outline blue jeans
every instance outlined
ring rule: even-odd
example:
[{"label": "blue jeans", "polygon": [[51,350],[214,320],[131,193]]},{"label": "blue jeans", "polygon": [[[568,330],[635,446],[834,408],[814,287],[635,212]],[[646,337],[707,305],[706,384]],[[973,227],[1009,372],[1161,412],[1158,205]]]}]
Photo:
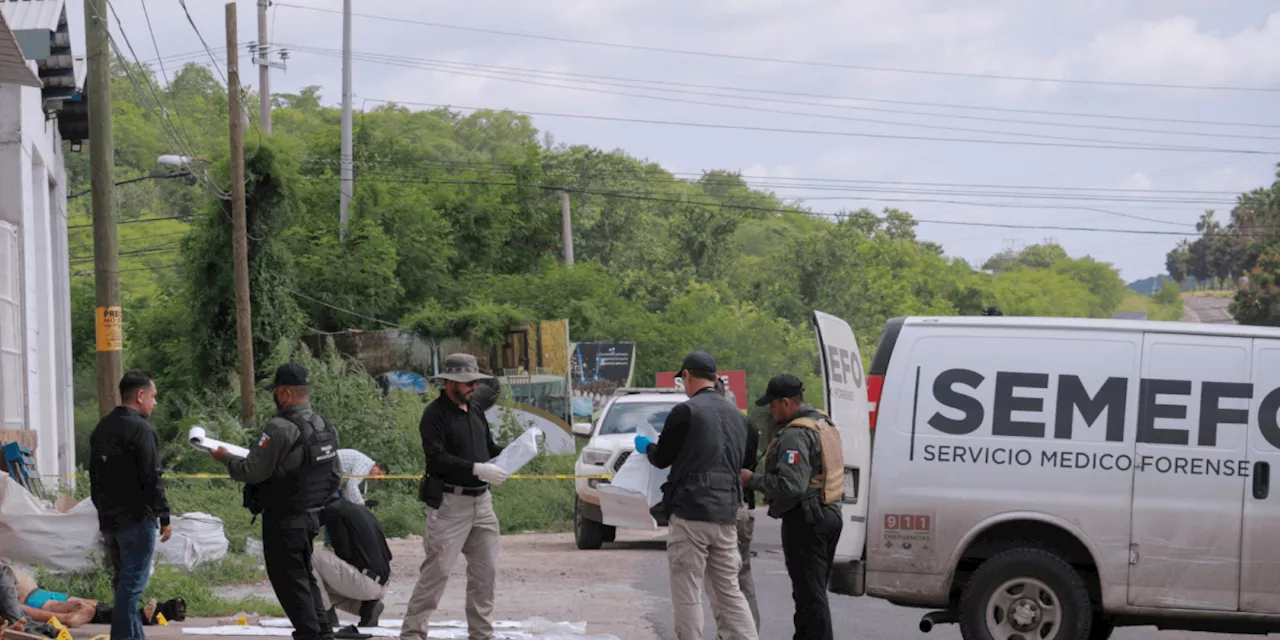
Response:
[{"label": "blue jeans", "polygon": [[114,603],[113,610],[121,613],[112,617],[110,634],[111,640],[144,640],[143,622],[139,612],[140,601],[147,585],[157,540],[158,525],[153,519],[120,530],[103,532],[108,564],[113,568]]}]

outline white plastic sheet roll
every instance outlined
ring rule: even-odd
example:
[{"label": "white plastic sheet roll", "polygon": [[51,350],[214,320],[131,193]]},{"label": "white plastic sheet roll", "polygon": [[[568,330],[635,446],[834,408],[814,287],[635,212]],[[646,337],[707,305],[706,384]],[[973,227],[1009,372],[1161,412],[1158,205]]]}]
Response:
[{"label": "white plastic sheet roll", "polygon": [[243,459],[247,457],[249,453],[248,449],[207,437],[205,429],[199,426],[194,426],[189,430],[188,439],[192,447],[198,450],[209,452],[224,447],[231,456]]}]

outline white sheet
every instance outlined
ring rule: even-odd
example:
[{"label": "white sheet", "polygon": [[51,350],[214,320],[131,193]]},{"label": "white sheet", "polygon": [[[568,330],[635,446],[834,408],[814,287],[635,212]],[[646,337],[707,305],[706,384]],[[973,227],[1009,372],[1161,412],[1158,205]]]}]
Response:
[{"label": "white sheet", "polygon": [[534,427],[527,430],[509,444],[500,454],[489,461],[501,468],[510,475],[514,475],[537,455],[539,451],[538,438],[544,434],[541,429]]},{"label": "white sheet", "polygon": [[214,439],[207,436],[204,428],[199,426],[194,426],[189,430],[188,439],[192,447],[198,450],[209,452],[217,449],[220,447],[225,447],[230,455],[239,458],[246,458],[249,453],[248,449]]},{"label": "white sheet", "polygon": [[[587,635],[587,624],[583,622],[554,622],[535,617],[524,621],[494,621],[495,637],[504,640],[621,640],[614,635]],[[286,618],[263,618],[258,625],[239,626],[227,625],[204,627],[183,627],[184,635],[234,636],[243,637],[290,637],[294,630]],[[440,621],[430,623],[428,637],[434,639],[466,639],[468,634],[465,621]],[[382,620],[377,628],[360,628],[361,632],[380,638],[399,637],[402,620]],[[343,625],[351,623],[344,620]]]},{"label": "white sheet", "polygon": [[[651,531],[659,529],[657,523],[650,513],[650,509],[662,502],[662,487],[669,475],[669,469],[659,470],[651,464],[646,456],[637,452],[632,454],[612,478],[610,483],[603,483],[598,486],[603,523],[610,526]],[[657,434],[643,425],[638,430],[656,441]]]}]

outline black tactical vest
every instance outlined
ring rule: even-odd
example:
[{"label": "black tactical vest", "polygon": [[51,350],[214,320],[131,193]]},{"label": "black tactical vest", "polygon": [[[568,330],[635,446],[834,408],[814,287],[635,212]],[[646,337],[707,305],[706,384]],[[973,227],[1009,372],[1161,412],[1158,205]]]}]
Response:
[{"label": "black tactical vest", "polygon": [[691,421],[686,438],[671,469],[668,482],[664,489],[664,500],[667,512],[688,520],[730,524],[736,522],[736,513],[744,500],[740,477],[749,425],[744,415],[734,406],[709,389],[696,394],[685,403],[691,411]]},{"label": "black tactical vest", "polygon": [[285,458],[301,448],[302,456],[299,466],[271,478],[261,484],[260,494],[265,511],[275,515],[287,515],[317,510],[325,505],[337,491],[341,480],[337,467],[338,440],[336,431],[327,420],[318,414],[312,414],[308,420],[303,420],[296,412],[284,416],[299,428],[299,435]]}]

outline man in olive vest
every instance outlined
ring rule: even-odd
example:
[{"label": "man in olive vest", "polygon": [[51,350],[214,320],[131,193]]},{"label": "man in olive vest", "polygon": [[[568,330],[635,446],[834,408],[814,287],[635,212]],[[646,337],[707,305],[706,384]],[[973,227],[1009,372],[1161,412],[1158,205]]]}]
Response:
[{"label": "man in olive vest", "polygon": [[781,533],[785,564],[791,581],[795,608],[794,619],[796,640],[832,640],[834,636],[827,595],[830,574],[836,548],[843,526],[840,507],[844,468],[838,433],[826,414],[804,402],[802,382],[794,376],[785,374],[770,379],[765,395],[756,401],[757,406],[768,406],[770,414],[780,426],[765,454],[765,471],[757,475],[745,469],[740,473],[743,486],[762,494],[768,506],[768,516],[782,519]]},{"label": "man in olive vest", "polygon": [[737,581],[740,567],[737,530],[737,514],[744,501],[740,478],[749,425],[744,415],[714,390],[717,369],[714,359],[706,352],[694,352],[684,359],[679,373],[689,400],[671,409],[657,443],[644,436],[636,436],[636,450],[658,468],[671,468],[662,503],[668,515],[669,533],[667,548],[677,640],[702,640],[704,623],[702,597],[704,586],[714,594],[711,603],[722,635],[739,640],[758,640],[752,613]]}]

